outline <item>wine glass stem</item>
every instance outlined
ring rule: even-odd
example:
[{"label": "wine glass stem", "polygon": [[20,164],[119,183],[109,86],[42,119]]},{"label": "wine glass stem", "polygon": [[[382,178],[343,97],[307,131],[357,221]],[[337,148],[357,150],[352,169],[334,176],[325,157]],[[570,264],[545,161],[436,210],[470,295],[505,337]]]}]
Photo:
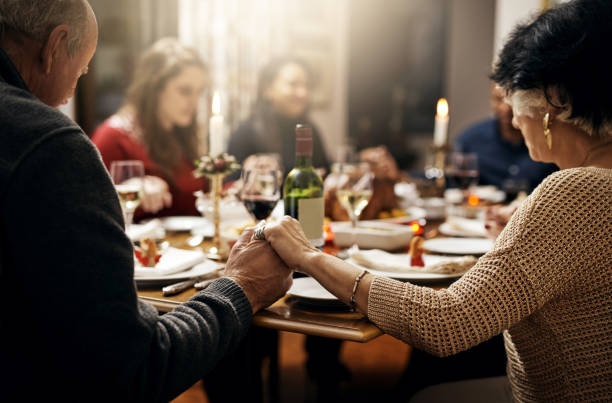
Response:
[{"label": "wine glass stem", "polygon": [[125,226],[126,230],[132,225],[133,221],[134,211],[129,211],[126,209],[124,213],[125,219]]},{"label": "wine glass stem", "polygon": [[351,220],[352,232],[351,230],[352,244],[351,249],[356,249],[357,247],[357,224],[358,218],[355,214],[351,214]]}]

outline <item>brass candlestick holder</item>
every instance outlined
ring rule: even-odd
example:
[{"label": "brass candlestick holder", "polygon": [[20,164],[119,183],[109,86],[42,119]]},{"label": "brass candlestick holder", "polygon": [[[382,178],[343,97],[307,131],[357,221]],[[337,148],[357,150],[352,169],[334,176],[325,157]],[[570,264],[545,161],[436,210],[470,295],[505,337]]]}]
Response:
[{"label": "brass candlestick holder", "polygon": [[220,228],[221,224],[220,209],[220,205],[223,189],[223,179],[230,173],[240,168],[234,157],[225,153],[223,153],[214,158],[207,155],[196,161],[195,162],[197,168],[194,171],[194,176],[199,177],[206,176],[210,181],[211,193],[213,204],[213,220],[214,228],[213,245],[205,251],[208,258],[215,260],[222,261],[227,259],[229,255],[229,251],[227,245],[223,245]]},{"label": "brass candlestick holder", "polygon": [[223,187],[223,179],[226,175],[218,172],[217,174],[207,175],[210,180],[211,188],[211,192],[213,203],[213,221],[214,227],[213,246],[209,247],[206,253],[208,258],[219,261],[226,260],[229,254],[227,247],[222,246],[220,226],[221,221],[220,214],[220,203]]},{"label": "brass candlestick holder", "polygon": [[447,144],[439,145],[432,144],[430,147],[430,151],[433,156],[433,164],[432,164],[429,172],[426,172],[426,176],[431,180],[435,180],[435,187],[437,188],[437,192],[441,195],[444,191],[446,186],[445,175],[445,166],[446,156],[449,150],[449,146]]}]

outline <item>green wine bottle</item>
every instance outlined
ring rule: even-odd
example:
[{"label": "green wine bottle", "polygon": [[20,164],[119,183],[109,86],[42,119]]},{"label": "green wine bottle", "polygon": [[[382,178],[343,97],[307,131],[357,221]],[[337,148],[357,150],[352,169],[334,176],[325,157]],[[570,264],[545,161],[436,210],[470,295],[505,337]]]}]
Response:
[{"label": "green wine bottle", "polygon": [[321,178],[313,168],[312,161],[313,142],[312,137],[312,128],[306,125],[298,124],[296,128],[296,161],[295,166],[289,173],[284,183],[283,195],[285,214],[291,216],[299,221],[306,236],[315,247],[322,247],[324,243],[323,227],[324,213],[323,182]]}]

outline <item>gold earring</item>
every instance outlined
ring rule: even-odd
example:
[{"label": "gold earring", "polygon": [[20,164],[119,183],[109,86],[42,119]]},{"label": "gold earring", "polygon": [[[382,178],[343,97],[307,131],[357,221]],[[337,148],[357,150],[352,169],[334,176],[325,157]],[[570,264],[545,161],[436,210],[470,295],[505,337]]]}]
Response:
[{"label": "gold earring", "polygon": [[543,121],[544,133],[544,137],[545,135],[547,145],[550,151],[552,148],[552,134],[550,129],[549,128],[550,113],[547,112],[544,116]]}]

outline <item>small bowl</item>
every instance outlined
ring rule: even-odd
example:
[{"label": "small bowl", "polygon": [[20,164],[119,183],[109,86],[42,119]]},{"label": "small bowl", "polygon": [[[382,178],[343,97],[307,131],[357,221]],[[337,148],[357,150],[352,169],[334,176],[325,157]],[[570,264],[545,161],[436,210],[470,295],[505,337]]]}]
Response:
[{"label": "small bowl", "polygon": [[334,243],[340,247],[351,247],[355,239],[359,247],[365,249],[379,249],[391,251],[407,247],[413,235],[411,228],[408,226],[383,222],[358,222],[354,237],[353,230],[350,222],[335,222],[330,225],[334,234]]}]

